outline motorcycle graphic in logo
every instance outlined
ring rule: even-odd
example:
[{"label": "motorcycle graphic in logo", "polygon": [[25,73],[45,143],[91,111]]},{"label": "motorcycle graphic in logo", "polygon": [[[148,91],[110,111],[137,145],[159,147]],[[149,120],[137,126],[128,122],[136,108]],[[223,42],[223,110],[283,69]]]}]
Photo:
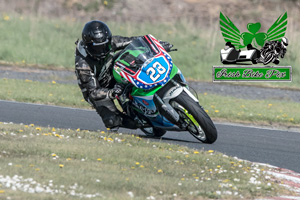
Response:
[{"label": "motorcycle graphic in logo", "polygon": [[[231,20],[220,11],[220,28],[225,41],[225,48],[221,50],[220,57],[222,64],[235,64],[240,62],[251,61],[253,64],[262,63],[266,65],[270,63],[279,64],[279,58],[284,58],[287,50],[288,40],[285,36],[284,38],[287,27],[287,12],[286,12],[278,18],[268,30],[267,33],[262,32],[258,32],[262,26],[259,22],[255,23],[248,23],[247,28],[248,32],[241,33]],[[248,50],[239,50],[246,47]]]}]

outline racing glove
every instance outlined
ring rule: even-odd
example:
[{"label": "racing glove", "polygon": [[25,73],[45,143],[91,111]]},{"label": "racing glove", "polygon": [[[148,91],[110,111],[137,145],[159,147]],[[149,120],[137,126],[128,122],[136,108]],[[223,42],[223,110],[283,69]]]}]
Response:
[{"label": "racing glove", "polygon": [[117,83],[117,84],[114,85],[114,88],[110,89],[108,92],[108,97],[111,99],[115,99],[116,97],[117,96],[122,94],[124,89],[124,86],[122,85]]},{"label": "racing glove", "polygon": [[160,43],[167,52],[170,52],[172,47],[173,47],[173,45],[165,41],[160,41]]}]

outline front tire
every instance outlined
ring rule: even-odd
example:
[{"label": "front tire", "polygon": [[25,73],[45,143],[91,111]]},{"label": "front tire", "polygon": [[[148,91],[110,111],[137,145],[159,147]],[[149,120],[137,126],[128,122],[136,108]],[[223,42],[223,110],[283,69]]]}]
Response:
[{"label": "front tire", "polygon": [[204,143],[206,143],[211,144],[215,142],[217,138],[217,130],[214,124],[210,118],[207,114],[199,104],[199,103],[194,100],[184,91],[180,94],[180,95],[170,101],[171,104],[178,113],[180,116],[180,120],[187,125],[186,129],[198,140]]},{"label": "front tire", "polygon": [[265,55],[264,61],[263,64],[266,65],[270,63],[270,61],[271,63],[274,58],[273,54],[271,52],[267,52]]}]

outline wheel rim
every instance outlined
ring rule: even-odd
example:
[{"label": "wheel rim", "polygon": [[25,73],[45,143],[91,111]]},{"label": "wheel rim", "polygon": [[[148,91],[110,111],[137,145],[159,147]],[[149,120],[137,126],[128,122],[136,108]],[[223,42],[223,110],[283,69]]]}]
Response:
[{"label": "wheel rim", "polygon": [[265,63],[265,65],[271,62],[273,58],[273,55],[271,53],[267,53],[265,57],[264,65]]},{"label": "wheel rim", "polygon": [[204,141],[206,140],[206,136],[205,133],[198,122],[195,119],[184,107],[178,104],[177,103],[176,110],[177,110],[179,115],[181,119],[188,124],[187,129],[192,135],[202,141]]}]

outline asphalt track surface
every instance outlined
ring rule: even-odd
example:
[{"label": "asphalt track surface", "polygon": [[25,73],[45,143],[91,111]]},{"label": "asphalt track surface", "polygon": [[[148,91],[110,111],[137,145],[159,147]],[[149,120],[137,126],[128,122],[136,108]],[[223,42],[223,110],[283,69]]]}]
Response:
[{"label": "asphalt track surface", "polygon": [[[204,144],[199,142],[187,132],[167,132],[161,141],[183,145],[196,149],[213,150],[218,151],[230,156],[235,156],[239,158],[255,162],[264,163],[292,170],[296,172],[300,172],[300,132],[295,132],[252,127],[247,127],[239,125],[222,124],[216,123],[218,134],[218,140],[213,144]],[[0,122],[8,122],[28,124],[34,124],[40,126],[47,126],[59,128],[64,128],[92,130],[106,130],[99,116],[92,110],[77,109],[54,106],[48,106],[35,104],[6,101],[0,100]],[[137,130],[121,129],[118,132],[144,135],[141,131]],[[159,139],[153,139],[159,142]]]}]

